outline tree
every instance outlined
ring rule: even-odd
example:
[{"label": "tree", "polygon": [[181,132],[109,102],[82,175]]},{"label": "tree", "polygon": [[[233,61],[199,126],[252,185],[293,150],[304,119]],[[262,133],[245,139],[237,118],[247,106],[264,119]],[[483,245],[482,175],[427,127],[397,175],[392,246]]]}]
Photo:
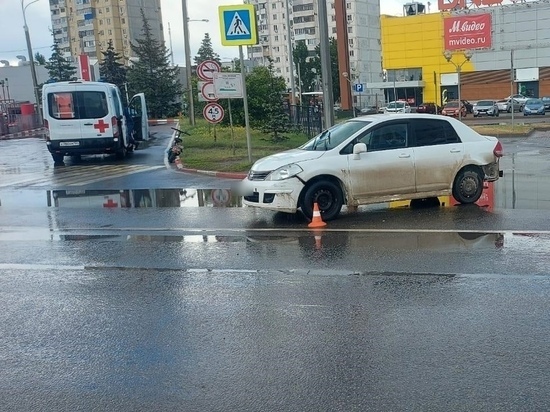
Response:
[{"label": "tree", "polygon": [[302,82],[298,86],[301,92],[307,92],[314,91],[316,73],[311,69],[315,67],[309,57],[309,51],[304,40],[298,40],[293,51],[293,57],[297,73],[299,73],[299,80]]},{"label": "tree", "polygon": [[[338,54],[337,41],[335,38],[331,38],[329,42],[330,62],[331,66],[332,78],[332,83],[334,100],[338,99],[340,95],[340,81],[339,77],[340,75],[338,67]],[[316,56],[313,60],[313,67],[320,76],[321,74],[320,44],[315,47]]]},{"label": "tree", "polygon": [[36,52],[34,56],[35,63],[39,65],[45,65],[46,63],[46,61],[45,56],[38,52]]},{"label": "tree", "polygon": [[99,64],[100,77],[105,81],[111,83],[116,84],[120,90],[123,90],[126,79],[126,67],[118,61],[123,57],[119,53],[114,50],[112,40],[109,40],[107,49],[101,52],[103,55],[103,60]]},{"label": "tree", "polygon": [[52,45],[52,54],[48,61],[45,63],[45,67],[47,70],[49,75],[50,81],[56,82],[65,81],[76,80],[76,68],[72,65],[70,61],[65,58],[62,53],[57,42]]},{"label": "tree", "polygon": [[214,52],[211,39],[209,33],[205,33],[205,34],[197,53],[199,53],[194,58],[195,65],[198,65],[204,61],[209,60],[214,60],[220,64],[220,58],[218,54]]},{"label": "tree", "polygon": [[264,121],[262,127],[262,132],[270,133],[272,142],[276,143],[289,138],[281,134],[289,130],[289,119],[288,114],[284,112],[283,96],[283,92],[286,91],[286,84],[283,77],[275,77],[274,70],[272,62],[271,61],[269,67],[270,75],[270,87],[268,91],[268,95],[263,105],[264,111]]},{"label": "tree", "polygon": [[135,44],[131,42],[131,48],[137,58],[129,68],[127,72],[128,85],[133,94],[141,92],[145,93],[148,109],[152,117],[159,118],[176,115],[179,110],[182,92],[182,87],[179,77],[180,67],[170,67],[170,54],[165,45],[153,36],[149,23],[145,16],[143,9],[140,10],[143,23],[141,38],[137,39]]}]

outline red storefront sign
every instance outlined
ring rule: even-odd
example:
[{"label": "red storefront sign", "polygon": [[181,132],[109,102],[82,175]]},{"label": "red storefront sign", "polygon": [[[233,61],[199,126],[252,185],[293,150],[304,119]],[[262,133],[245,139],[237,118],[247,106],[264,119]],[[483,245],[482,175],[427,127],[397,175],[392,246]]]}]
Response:
[{"label": "red storefront sign", "polygon": [[492,25],[491,14],[487,13],[483,14],[468,15],[448,17],[444,18],[444,49],[449,50],[458,50],[471,49],[490,48],[492,43]]}]

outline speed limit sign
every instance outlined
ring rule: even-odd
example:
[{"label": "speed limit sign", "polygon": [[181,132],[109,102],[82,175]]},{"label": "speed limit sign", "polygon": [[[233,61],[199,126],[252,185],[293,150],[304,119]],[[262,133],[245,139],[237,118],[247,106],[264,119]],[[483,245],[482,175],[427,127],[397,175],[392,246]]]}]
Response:
[{"label": "speed limit sign", "polygon": [[217,103],[208,103],[203,110],[203,115],[205,119],[209,122],[214,124],[218,123],[222,121],[224,116],[224,111],[222,106]]}]

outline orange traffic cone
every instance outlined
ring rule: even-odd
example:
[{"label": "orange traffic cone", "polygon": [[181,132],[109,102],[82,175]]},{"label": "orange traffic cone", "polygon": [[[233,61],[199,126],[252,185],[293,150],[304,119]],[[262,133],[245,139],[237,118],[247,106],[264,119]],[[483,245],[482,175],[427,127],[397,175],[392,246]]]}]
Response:
[{"label": "orange traffic cone", "polygon": [[318,228],[326,226],[326,224],[322,219],[318,206],[318,205],[315,201],[314,206],[312,220],[308,225],[309,228]]}]

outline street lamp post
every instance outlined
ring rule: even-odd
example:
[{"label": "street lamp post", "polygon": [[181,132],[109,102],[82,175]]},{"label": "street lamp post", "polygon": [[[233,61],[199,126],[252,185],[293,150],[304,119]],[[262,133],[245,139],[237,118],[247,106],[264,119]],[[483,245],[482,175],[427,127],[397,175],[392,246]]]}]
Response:
[{"label": "street lamp post", "polygon": [[460,63],[455,63],[453,60],[452,62],[453,54],[450,50],[445,50],[443,54],[446,60],[454,66],[456,70],[457,76],[458,96],[458,100],[459,120],[463,119],[462,118],[462,113],[461,108],[462,110],[461,91],[461,69],[463,65],[467,62],[471,60],[473,53],[471,50],[467,50],[463,53],[465,60]]},{"label": "street lamp post", "polygon": [[39,98],[38,85],[36,71],[30,37],[25,14],[27,7],[40,0],[34,0],[25,5],[24,2],[26,0],[21,0],[21,6],[24,22],[24,28],[26,40],[28,55],[29,53],[29,59],[32,79],[34,92],[38,113],[40,115],[40,119],[42,119],[41,108]]}]

